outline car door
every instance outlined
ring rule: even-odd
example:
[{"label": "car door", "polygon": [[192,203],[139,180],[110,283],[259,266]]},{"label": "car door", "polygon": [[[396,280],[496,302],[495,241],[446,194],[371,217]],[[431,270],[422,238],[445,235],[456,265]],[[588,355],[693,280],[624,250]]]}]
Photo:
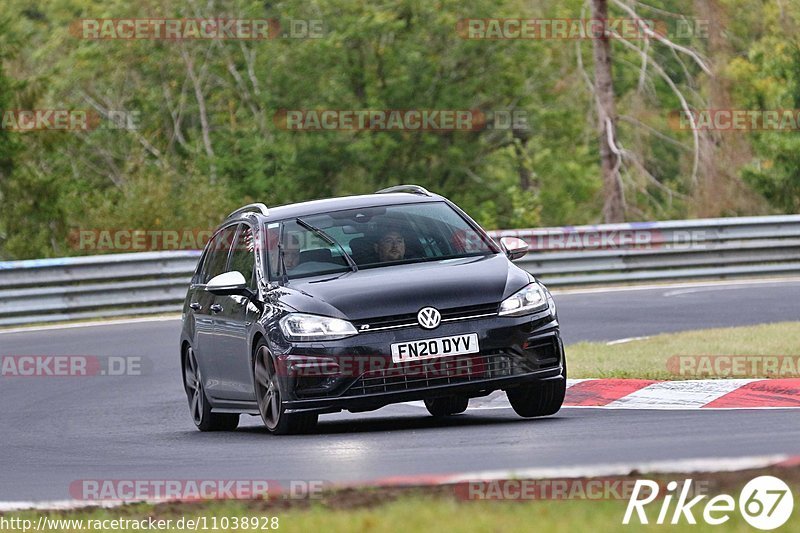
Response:
[{"label": "car door", "polygon": [[[216,314],[215,327],[215,360],[219,378],[219,393],[221,397],[238,400],[251,400],[253,396],[253,389],[250,364],[249,330],[253,322],[258,319],[259,309],[247,298],[240,295],[218,297],[217,303],[222,309]],[[257,290],[254,236],[253,228],[248,223],[243,223],[238,226],[237,234],[230,256],[228,271],[238,271],[243,275],[251,290]]]},{"label": "car door", "polygon": [[191,324],[190,332],[191,336],[191,343],[196,357],[200,358],[202,352],[206,347],[213,329],[210,317],[209,305],[204,300],[206,296],[205,286],[202,281],[206,276],[205,272],[209,267],[211,242],[209,242],[201,258],[196,272],[192,279],[187,295],[188,307],[186,311]]},{"label": "car door", "polygon": [[236,224],[221,229],[214,236],[209,243],[206,250],[203,265],[196,283],[190,289],[191,294],[190,305],[195,321],[195,338],[193,346],[203,380],[207,393],[213,397],[217,397],[220,388],[217,358],[216,321],[221,305],[217,300],[223,298],[214,295],[205,289],[206,285],[210,279],[226,271],[231,246],[235,236]]}]

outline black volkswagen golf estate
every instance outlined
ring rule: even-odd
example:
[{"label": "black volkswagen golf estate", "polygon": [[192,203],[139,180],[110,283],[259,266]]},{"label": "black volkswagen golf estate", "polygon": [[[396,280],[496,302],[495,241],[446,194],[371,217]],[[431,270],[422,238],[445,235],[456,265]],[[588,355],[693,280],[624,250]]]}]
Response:
[{"label": "black volkswagen golf estate", "polygon": [[183,378],[193,420],[200,430],[233,430],[243,413],[261,416],[268,430],[276,435],[310,431],[321,414],[342,411],[363,412],[399,402],[422,401],[433,416],[448,416],[466,411],[469,399],[504,389],[515,412],[524,417],[548,416],[560,410],[566,390],[566,366],[555,305],[549,291],[531,275],[510,262],[527,254],[527,244],[516,238],[491,239],[482,228],[452,202],[419,186],[401,185],[367,195],[321,200],[270,208],[256,203],[232,212],[214,234],[201,257],[185,301],[181,339]]}]

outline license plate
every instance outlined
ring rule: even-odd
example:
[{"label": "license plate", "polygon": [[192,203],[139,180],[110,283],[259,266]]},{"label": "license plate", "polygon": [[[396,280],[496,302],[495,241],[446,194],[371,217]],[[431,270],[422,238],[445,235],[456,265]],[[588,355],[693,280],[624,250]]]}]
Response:
[{"label": "license plate", "polygon": [[446,356],[467,354],[479,352],[478,336],[475,332],[470,334],[397,343],[391,345],[392,361],[396,363],[437,358]]}]

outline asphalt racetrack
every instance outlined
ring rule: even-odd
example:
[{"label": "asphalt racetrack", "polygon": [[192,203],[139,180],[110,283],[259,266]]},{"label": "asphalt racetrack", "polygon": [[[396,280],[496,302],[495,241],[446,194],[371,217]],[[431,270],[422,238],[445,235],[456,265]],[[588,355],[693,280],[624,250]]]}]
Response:
[{"label": "asphalt racetrack", "polygon": [[[587,465],[622,462],[800,453],[800,412],[796,409],[752,410],[620,410],[566,407],[554,418],[522,420],[509,408],[474,410],[445,421],[436,421],[416,405],[394,405],[372,413],[323,415],[314,435],[271,437],[255,417],[243,416],[240,429],[232,433],[202,434],[193,427],[181,383],[178,347],[180,320],[164,320],[0,333],[0,355],[64,355],[141,356],[149,362],[148,372],[143,376],[48,378],[0,377],[0,451],[0,501],[71,500],[69,484],[86,479],[141,479],[145,480],[228,479],[310,480],[341,482],[364,482],[392,476],[452,473],[521,468]],[[642,289],[569,292],[556,295],[564,339],[568,344],[583,340],[614,340],[681,330],[799,320],[800,280],[663,287]]]}]

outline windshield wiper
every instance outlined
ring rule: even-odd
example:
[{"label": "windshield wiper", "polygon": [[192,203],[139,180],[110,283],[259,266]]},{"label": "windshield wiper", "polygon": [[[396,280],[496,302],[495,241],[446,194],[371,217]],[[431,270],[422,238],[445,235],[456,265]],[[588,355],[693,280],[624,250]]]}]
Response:
[{"label": "windshield wiper", "polygon": [[344,247],[323,230],[314,226],[300,218],[296,218],[296,222],[301,226],[317,235],[329,244],[329,245],[336,246],[341,250],[344,257],[350,268],[353,272],[357,272],[358,268],[354,260],[347,252]]},{"label": "windshield wiper", "polygon": [[284,247],[283,243],[284,237],[284,229],[285,225],[281,225],[279,238],[278,241],[278,248],[279,252],[278,255],[280,262],[281,279],[284,284],[288,284],[289,280],[284,258]]}]

